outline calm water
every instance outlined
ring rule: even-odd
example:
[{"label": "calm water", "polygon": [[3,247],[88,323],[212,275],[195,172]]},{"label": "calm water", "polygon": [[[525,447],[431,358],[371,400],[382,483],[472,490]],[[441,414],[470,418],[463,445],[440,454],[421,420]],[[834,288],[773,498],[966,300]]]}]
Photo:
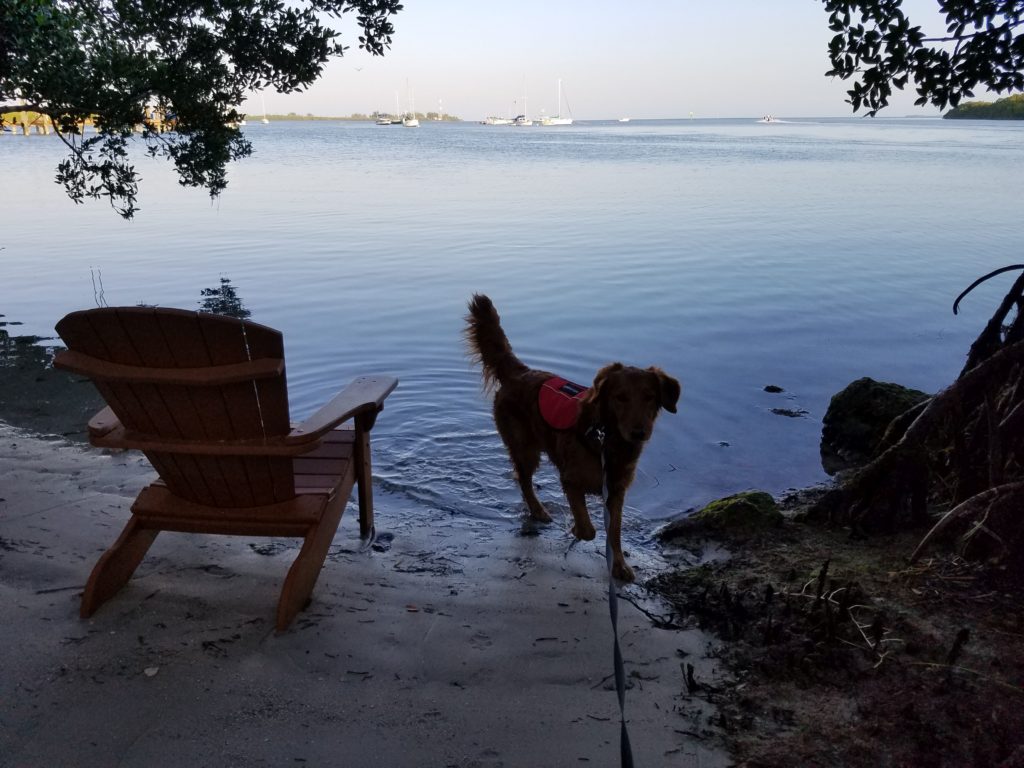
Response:
[{"label": "calm water", "polygon": [[[832,393],[864,374],[933,391],[956,376],[969,344],[1009,284],[996,281],[971,295],[959,317],[951,315],[951,301],[975,276],[1020,259],[1020,215],[1024,198],[1024,124],[849,119],[758,124],[754,120],[593,123],[564,128],[518,128],[426,123],[419,130],[350,123],[284,123],[247,127],[256,155],[232,167],[228,192],[212,205],[202,191],[180,189],[166,164],[142,158],[141,213],[125,224],[99,202],[75,207],[51,180],[63,148],[53,138],[0,136],[0,310],[29,333],[48,335],[65,311],[106,303],[198,307],[201,291],[229,278],[254,319],[285,332],[294,417],[304,416],[345,381],[362,372],[392,372],[402,380],[375,429],[376,471],[391,499],[427,504],[473,520],[516,520],[521,505],[475,371],[465,359],[460,336],[466,302],[474,290],[491,294],[521,358],[584,383],[609,360],[661,366],[684,382],[679,414],[662,416],[630,496],[635,537],[658,521],[724,493],[756,486],[774,492],[824,479],[818,453],[820,422]],[[551,474],[541,476],[542,498],[559,500]],[[775,415],[772,407],[807,411],[800,419]],[[762,392],[767,383],[784,387],[782,396]]]}]

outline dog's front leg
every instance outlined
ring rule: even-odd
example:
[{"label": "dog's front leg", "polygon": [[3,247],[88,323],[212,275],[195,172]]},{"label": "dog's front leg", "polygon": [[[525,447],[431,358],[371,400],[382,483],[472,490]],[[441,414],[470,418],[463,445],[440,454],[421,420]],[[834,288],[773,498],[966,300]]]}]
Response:
[{"label": "dog's front leg", "polygon": [[635,578],[634,570],[627,564],[622,550],[621,541],[622,515],[624,500],[624,491],[612,489],[606,501],[609,514],[609,525],[606,534],[613,556],[612,574],[614,578],[626,582],[633,582]]},{"label": "dog's front leg", "polygon": [[584,540],[593,540],[596,536],[596,532],[588,512],[585,494],[577,488],[568,488],[563,485],[563,489],[567,498],[574,521],[572,532],[576,538]]}]

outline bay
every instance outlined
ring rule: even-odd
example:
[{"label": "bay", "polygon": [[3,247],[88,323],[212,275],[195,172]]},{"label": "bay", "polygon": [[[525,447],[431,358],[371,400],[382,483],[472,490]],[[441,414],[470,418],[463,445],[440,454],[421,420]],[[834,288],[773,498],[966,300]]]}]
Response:
[{"label": "bay", "polygon": [[[474,291],[490,294],[521,359],[586,384],[607,361],[660,366],[684,383],[678,415],[662,415],[627,501],[636,538],[663,520],[723,494],[754,487],[774,492],[825,480],[818,453],[821,421],[832,394],[862,375],[935,392],[956,377],[969,345],[1008,286],[997,280],[976,290],[953,317],[951,302],[977,275],[1020,260],[1019,225],[1024,189],[1024,127],[1014,123],[855,118],[847,119],[588,122],[567,127],[525,128],[425,122],[419,130],[331,120],[246,126],[255,155],[230,167],[229,188],[218,200],[179,186],[167,163],[139,156],[141,211],[124,223],[100,201],[76,207],[51,180],[64,148],[54,137],[0,136],[0,311],[27,333],[52,336],[54,323],[68,311],[104,303],[199,307],[202,291],[229,279],[253,319],[284,331],[294,419],[303,417],[351,377],[376,370],[401,378],[375,429],[375,470],[386,495],[413,508],[425,504],[473,521],[518,520],[522,507],[476,371],[465,356],[461,335],[466,304]],[[565,513],[553,472],[540,474],[541,498]],[[762,391],[768,383],[785,389],[780,395]],[[772,412],[780,408],[803,414],[792,418]]]}]

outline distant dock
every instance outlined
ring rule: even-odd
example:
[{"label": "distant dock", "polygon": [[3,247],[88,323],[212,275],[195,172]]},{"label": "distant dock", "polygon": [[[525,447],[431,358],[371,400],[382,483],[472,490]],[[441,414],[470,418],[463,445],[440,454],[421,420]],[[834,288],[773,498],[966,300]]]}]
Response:
[{"label": "distant dock", "polygon": [[8,112],[3,115],[5,132],[20,133],[27,136],[33,133],[47,135],[53,131],[53,124],[50,117],[36,112],[20,111],[22,112]]},{"label": "distant dock", "polygon": [[[29,136],[33,134],[40,135],[49,135],[56,130],[51,117],[40,113],[29,111],[15,111],[3,113],[4,133],[11,133]],[[147,110],[145,122],[150,129],[158,133],[162,133],[173,128],[173,120],[169,119],[159,110]],[[77,133],[84,135],[88,127],[95,128],[95,124],[91,117],[77,124]],[[143,124],[135,125],[135,132],[140,133],[144,130]]]}]

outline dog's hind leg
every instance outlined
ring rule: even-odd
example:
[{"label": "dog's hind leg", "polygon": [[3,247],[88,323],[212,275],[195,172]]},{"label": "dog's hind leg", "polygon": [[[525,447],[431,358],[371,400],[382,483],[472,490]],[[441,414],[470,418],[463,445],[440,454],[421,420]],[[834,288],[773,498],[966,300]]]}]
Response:
[{"label": "dog's hind leg", "polygon": [[542,522],[551,522],[551,516],[536,495],[533,482],[533,476],[539,465],[540,459],[540,451],[533,452],[528,449],[518,448],[514,450],[510,447],[509,452],[521,493],[533,519]]},{"label": "dog's hind leg", "polygon": [[495,424],[508,452],[522,496],[533,519],[545,523],[551,521],[551,516],[536,495],[533,483],[533,476],[539,466],[541,458],[541,447],[535,444],[530,434],[522,426],[526,415],[496,399],[494,410]]}]

